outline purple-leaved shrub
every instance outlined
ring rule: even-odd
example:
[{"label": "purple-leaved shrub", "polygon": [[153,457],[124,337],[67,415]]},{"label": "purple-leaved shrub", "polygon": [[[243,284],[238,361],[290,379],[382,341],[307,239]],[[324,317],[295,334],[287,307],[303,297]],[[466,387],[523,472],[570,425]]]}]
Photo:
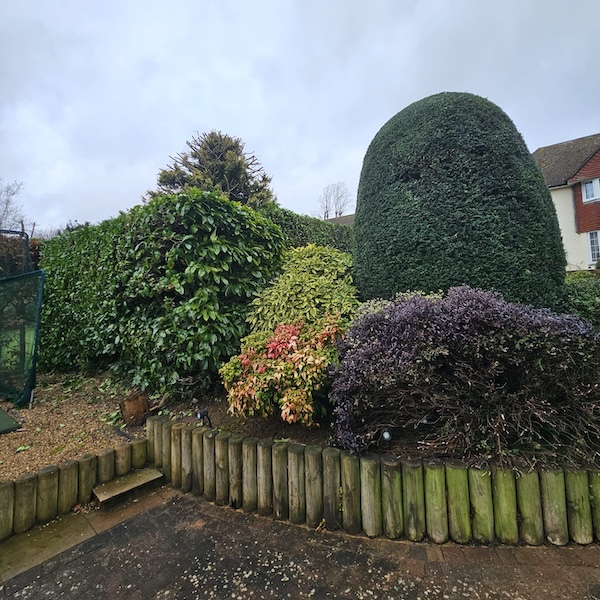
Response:
[{"label": "purple-leaved shrub", "polygon": [[460,454],[464,458],[504,459],[514,455],[570,458],[574,462],[595,461],[600,441],[600,336],[590,323],[577,317],[504,301],[498,293],[463,287],[451,288],[443,299],[418,295],[398,299],[381,310],[356,319],[338,345],[340,364],[334,368],[331,398],[335,407],[334,444],[357,454],[365,451],[383,428],[417,427],[429,422],[423,443],[438,454]]}]

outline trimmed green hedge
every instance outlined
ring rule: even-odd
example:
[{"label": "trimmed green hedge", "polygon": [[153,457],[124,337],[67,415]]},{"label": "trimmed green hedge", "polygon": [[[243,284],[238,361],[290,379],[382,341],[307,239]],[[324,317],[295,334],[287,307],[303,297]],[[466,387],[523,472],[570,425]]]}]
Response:
[{"label": "trimmed green hedge", "polygon": [[374,138],[365,156],[360,180],[354,229],[355,245],[354,259],[357,287],[365,300],[376,297],[393,298],[396,293],[415,289],[431,292],[462,284],[500,291],[507,300],[560,309],[564,306],[565,257],[556,213],[548,190],[521,136],[508,116],[489,100],[467,93],[441,93],[416,102],[400,112],[384,125]]},{"label": "trimmed green hedge", "polygon": [[105,369],[118,358],[118,350],[113,343],[118,331],[117,308],[117,296],[116,247],[118,237],[124,229],[126,217],[123,213],[117,218],[105,221],[96,226],[84,225],[46,241],[41,246],[40,265],[46,272],[38,361],[40,368],[47,370],[67,371],[76,369],[95,370]]},{"label": "trimmed green hedge", "polygon": [[345,225],[325,221],[312,217],[298,214],[273,204],[270,204],[260,208],[260,212],[280,227],[285,237],[286,248],[299,247],[314,244],[318,246],[328,246],[344,252],[351,253],[353,249],[352,227]]},{"label": "trimmed green hedge", "polygon": [[597,329],[600,328],[600,278],[595,273],[586,271],[568,273],[566,279],[566,284],[569,308],[569,312],[575,314],[592,322]]},{"label": "trimmed green hedge", "polygon": [[158,197],[110,221],[68,232],[46,243],[43,248],[42,266],[47,272],[41,343],[41,364],[46,368],[61,370],[86,367],[103,368],[109,364],[134,385],[161,392],[189,389],[211,382],[221,363],[238,352],[240,339],[246,332],[245,320],[249,303],[280,268],[283,242],[279,228],[253,210],[216,194],[191,189],[185,194]]}]

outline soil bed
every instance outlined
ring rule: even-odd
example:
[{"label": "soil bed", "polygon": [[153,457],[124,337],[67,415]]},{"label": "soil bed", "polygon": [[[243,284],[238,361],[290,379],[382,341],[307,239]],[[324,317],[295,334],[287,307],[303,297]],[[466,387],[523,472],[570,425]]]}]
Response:
[{"label": "soil bed", "polygon": [[[86,453],[93,453],[144,435],[144,426],[124,426],[119,407],[121,401],[131,395],[132,390],[122,388],[108,376],[89,377],[80,375],[62,375],[41,374],[38,379],[33,408],[15,408],[12,403],[0,400],[0,407],[12,416],[22,427],[17,431],[0,435],[0,481],[13,479],[28,472],[34,472],[44,466],[68,459],[75,459]],[[207,409],[213,427],[230,432],[309,445],[326,446],[332,436],[328,427],[312,427],[283,423],[277,415],[267,419],[258,417],[244,419],[230,415],[224,393],[201,397],[190,402],[170,402],[161,407],[160,414],[168,418],[194,423],[197,410]],[[402,459],[436,459],[461,458],[460,453],[441,455],[421,442],[424,431],[395,431],[391,444],[374,445],[372,450]],[[508,458],[512,467],[526,471],[536,464],[559,465],[562,461],[555,455],[520,457],[511,454]],[[491,456],[468,461],[470,465],[488,467]]]},{"label": "soil bed", "polygon": [[[124,426],[120,417],[119,403],[133,392],[120,387],[107,376],[87,377],[76,375],[56,375],[40,374],[32,408],[25,407],[17,408],[11,403],[0,399],[0,407],[15,419],[21,426],[20,430],[0,435],[0,481],[13,479],[27,472],[34,472],[46,465],[55,464],[67,459],[75,459],[86,453],[93,453],[144,435],[144,426]],[[240,419],[228,414],[226,398],[222,397],[206,397],[186,403],[168,403],[160,410],[165,417],[194,423],[197,409],[207,409],[213,426],[230,432],[256,436],[260,438],[287,439],[291,442],[326,446],[330,431],[320,428],[309,429],[299,425],[289,425],[276,418],[267,419],[259,418]]]}]

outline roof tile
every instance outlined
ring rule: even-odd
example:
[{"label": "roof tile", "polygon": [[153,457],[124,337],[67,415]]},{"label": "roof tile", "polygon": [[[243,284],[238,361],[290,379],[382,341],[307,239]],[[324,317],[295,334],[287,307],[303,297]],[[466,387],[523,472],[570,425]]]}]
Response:
[{"label": "roof tile", "polygon": [[537,149],[532,155],[545,180],[546,184],[549,188],[565,185],[600,148],[600,134],[592,135],[544,147]]}]

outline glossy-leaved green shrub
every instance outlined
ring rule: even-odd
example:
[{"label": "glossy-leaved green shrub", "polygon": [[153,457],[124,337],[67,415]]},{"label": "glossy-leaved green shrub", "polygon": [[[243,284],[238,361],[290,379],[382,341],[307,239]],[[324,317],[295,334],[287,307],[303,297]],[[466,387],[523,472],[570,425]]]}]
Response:
[{"label": "glossy-leaved green shrub", "polygon": [[305,215],[300,215],[271,203],[260,208],[260,212],[280,227],[284,235],[287,248],[299,247],[311,244],[322,246],[328,246],[347,253],[351,253],[353,246],[351,226],[325,221]]},{"label": "glossy-leaved green shrub", "polygon": [[[283,245],[281,232],[274,224],[251,209],[217,194],[190,189],[186,193],[156,197],[112,221],[90,229],[102,250],[96,252],[85,236],[76,232],[80,246],[65,249],[59,260],[69,265],[73,255],[88,256],[86,281],[79,280],[73,268],[69,284],[70,296],[62,296],[69,305],[67,309],[60,304],[48,307],[43,333],[45,357],[57,350],[64,355],[63,368],[70,360],[77,366],[79,346],[69,331],[71,323],[60,315],[77,316],[83,307],[80,294],[90,296],[79,331],[86,329],[98,343],[88,355],[88,363],[102,359],[133,385],[162,393],[189,390],[211,383],[221,363],[238,352],[240,339],[248,332],[245,321],[249,304],[279,269]],[[103,294],[111,310],[101,315]],[[94,272],[101,271],[102,263],[106,266],[106,276],[94,278]],[[49,281],[54,267],[48,255]],[[67,349],[61,346],[63,338],[70,340]],[[62,236],[55,241],[59,248]]]},{"label": "glossy-leaved green shrub", "polygon": [[357,296],[352,277],[352,259],[350,255],[331,248],[310,245],[289,250],[285,253],[282,273],[252,301],[248,320],[253,332],[273,332],[278,325],[294,323],[300,321],[309,325],[315,324],[326,315],[337,315],[341,323],[350,321],[358,304]]},{"label": "glossy-leaved green shrub", "polygon": [[215,194],[191,189],[185,194],[155,198],[145,205],[135,207],[128,215],[127,229],[118,243],[120,281],[122,288],[118,304],[119,333],[121,350],[117,371],[130,377],[135,385],[161,390],[183,385],[195,386],[210,383],[222,362],[238,352],[240,339],[246,332],[245,320],[249,303],[279,269],[283,244],[280,232],[273,224],[253,210]]},{"label": "glossy-leaved green shrub", "polygon": [[378,297],[391,298],[398,292],[417,289],[430,292],[462,284],[499,291],[507,300],[556,309],[564,308],[565,256],[556,213],[548,190],[521,136],[508,116],[497,106],[485,99],[468,93],[441,93],[413,103],[389,120],[375,136],[365,155],[359,185],[354,227],[356,284],[363,299]]}]

